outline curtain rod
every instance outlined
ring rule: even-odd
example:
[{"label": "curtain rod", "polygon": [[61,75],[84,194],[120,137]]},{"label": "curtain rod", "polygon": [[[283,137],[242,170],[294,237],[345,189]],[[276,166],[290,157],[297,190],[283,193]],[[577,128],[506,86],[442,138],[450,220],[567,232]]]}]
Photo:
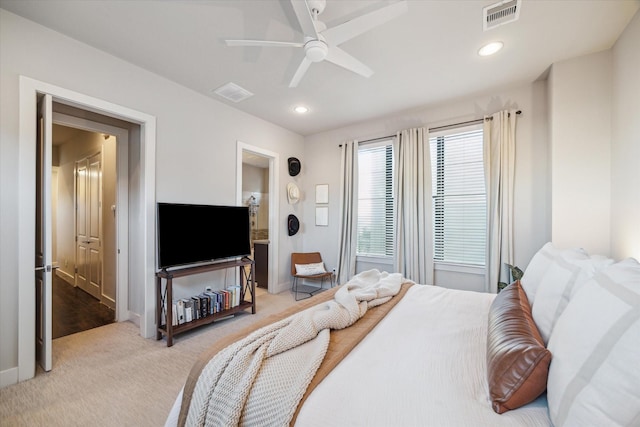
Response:
[{"label": "curtain rod", "polygon": [[[477,119],[468,121],[451,124],[437,127],[429,128],[428,129],[429,132],[434,131],[467,125],[482,123],[486,119]],[[397,135],[387,135],[389,136],[384,136],[366,140],[358,141],[358,144],[364,144],[376,142],[382,140],[391,138]],[[520,109],[515,112],[516,115],[520,115],[522,112]],[[493,120],[493,117],[487,117],[486,120]],[[342,144],[339,144],[339,147],[342,147]]]}]

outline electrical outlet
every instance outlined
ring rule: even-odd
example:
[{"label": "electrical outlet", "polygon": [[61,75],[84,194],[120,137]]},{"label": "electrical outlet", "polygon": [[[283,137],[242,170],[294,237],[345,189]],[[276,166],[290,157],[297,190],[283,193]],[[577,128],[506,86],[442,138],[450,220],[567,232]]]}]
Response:
[{"label": "electrical outlet", "polygon": [[206,286],[205,289],[206,292],[210,292],[212,291],[212,287],[210,286]]}]

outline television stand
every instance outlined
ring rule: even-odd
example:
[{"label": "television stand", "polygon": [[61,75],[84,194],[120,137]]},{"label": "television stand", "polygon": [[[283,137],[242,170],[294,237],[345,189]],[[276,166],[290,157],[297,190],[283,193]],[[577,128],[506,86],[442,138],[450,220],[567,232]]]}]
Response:
[{"label": "television stand", "polygon": [[[164,269],[156,273],[156,324],[157,328],[156,339],[160,340],[164,334],[167,339],[167,347],[171,347],[173,343],[173,335],[178,334],[240,312],[250,308],[252,315],[256,313],[254,271],[254,260],[245,257],[236,260],[197,266],[180,268],[169,270]],[[176,278],[219,270],[238,267],[240,278],[240,293],[238,305],[179,325],[173,325],[173,314],[172,309],[173,297],[172,280]],[[248,275],[245,269],[247,265],[251,267]],[[163,289],[162,282],[163,278],[167,282]],[[165,324],[161,325],[163,319],[165,320]],[[250,302],[245,298],[251,297]]]}]

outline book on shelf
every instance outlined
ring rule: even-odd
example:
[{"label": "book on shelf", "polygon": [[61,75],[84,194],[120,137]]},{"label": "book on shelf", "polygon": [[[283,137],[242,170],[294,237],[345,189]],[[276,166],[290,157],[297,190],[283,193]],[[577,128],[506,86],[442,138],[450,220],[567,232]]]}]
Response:
[{"label": "book on shelf", "polygon": [[[176,327],[179,323],[178,314],[178,299],[171,302],[170,308],[172,316],[172,325]],[[168,315],[168,309],[167,307],[168,301],[165,300],[162,305],[160,320],[160,326],[166,327],[167,323]]]},{"label": "book on shelf", "polygon": [[217,302],[218,296],[215,292],[211,291],[207,291],[203,293],[208,297],[209,301],[209,315],[217,313]]},{"label": "book on shelf", "polygon": [[193,303],[191,299],[189,298],[186,298],[182,299],[184,307],[184,314],[185,322],[191,322],[193,319]]},{"label": "book on shelf", "polygon": [[178,303],[174,302],[172,304],[172,326],[177,326],[178,324],[177,308],[177,304]]},{"label": "book on shelf", "polygon": [[175,302],[177,309],[177,324],[181,324],[185,323],[184,302],[180,299],[181,300],[176,300]]},{"label": "book on shelf", "polygon": [[193,296],[192,298],[191,296],[192,301],[193,313],[193,320],[196,320],[201,318],[200,302],[200,300],[197,296]]},{"label": "book on shelf", "polygon": [[222,310],[227,310],[227,302],[229,298],[228,299],[227,293],[228,292],[223,289],[217,292],[220,292],[221,299],[220,304]]},{"label": "book on shelf", "polygon": [[231,307],[236,307],[241,304],[240,303],[241,288],[239,285],[235,285],[227,288],[227,290],[231,292],[232,297],[231,298]]},{"label": "book on shelf", "polygon": [[209,299],[206,295],[202,294],[201,294],[196,297],[200,299],[200,316],[201,318],[205,317],[209,314],[208,311],[208,305]]},{"label": "book on shelf", "polygon": [[221,291],[215,291],[213,292],[215,295],[215,312],[217,313],[222,311],[222,305],[223,295],[219,292]]},{"label": "book on shelf", "polygon": [[233,308],[233,294],[231,289],[230,288],[226,288],[225,291],[227,295],[226,308],[226,309],[230,309]]}]

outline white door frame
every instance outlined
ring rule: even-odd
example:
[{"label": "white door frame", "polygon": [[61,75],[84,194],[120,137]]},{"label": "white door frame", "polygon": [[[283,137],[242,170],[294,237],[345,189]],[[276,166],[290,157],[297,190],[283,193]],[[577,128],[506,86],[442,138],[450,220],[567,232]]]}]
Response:
[{"label": "white door frame", "polygon": [[116,276],[116,307],[115,311],[116,321],[124,321],[130,319],[128,300],[129,289],[127,277],[128,271],[129,248],[128,241],[128,155],[129,145],[129,133],[127,129],[104,124],[86,119],[54,112],[53,117],[53,123],[96,133],[107,133],[116,137],[116,174],[117,178],[116,191],[117,206],[116,215],[116,242],[118,253],[116,264],[117,271]]},{"label": "white door frame", "polygon": [[19,80],[19,128],[18,132],[19,148],[19,174],[18,229],[18,303],[20,308],[18,312],[18,381],[26,380],[35,376],[35,288],[33,280],[35,241],[35,224],[36,108],[38,94],[51,94],[54,101],[134,123],[140,124],[140,194],[141,198],[140,215],[142,226],[136,233],[135,238],[139,239],[138,254],[132,254],[140,262],[131,264],[136,269],[129,272],[129,277],[141,281],[143,288],[143,311],[140,318],[140,334],[146,338],[155,335],[155,294],[154,290],[155,252],[155,169],[156,119],[151,115],[20,75]]},{"label": "white door frame", "polygon": [[278,192],[279,186],[279,157],[278,153],[237,141],[237,153],[236,182],[237,206],[243,205],[242,194],[242,154],[245,152],[256,154],[269,159],[269,245],[268,258],[269,274],[268,293],[276,293],[279,291],[278,282],[279,275],[278,266],[279,206],[279,196]]}]

